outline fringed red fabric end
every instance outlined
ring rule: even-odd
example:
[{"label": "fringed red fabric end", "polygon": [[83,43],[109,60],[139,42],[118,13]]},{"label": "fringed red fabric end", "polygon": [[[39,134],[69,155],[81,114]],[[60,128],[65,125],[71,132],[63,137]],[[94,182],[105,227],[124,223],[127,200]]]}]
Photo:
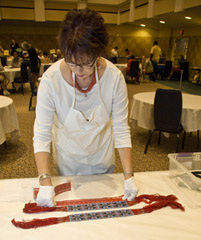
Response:
[{"label": "fringed red fabric end", "polygon": [[134,214],[136,215],[146,213],[151,213],[151,212],[162,208],[165,207],[169,206],[174,209],[179,209],[183,211],[185,211],[185,208],[179,203],[173,200],[162,200],[164,201],[159,201],[152,204],[139,209],[133,209]]},{"label": "fringed red fabric end", "polygon": [[155,201],[159,201],[168,200],[176,201],[177,199],[178,198],[174,195],[169,195],[165,196],[157,194],[145,194],[141,195],[137,197],[136,197],[134,201],[138,203],[143,202],[149,204]]},{"label": "fringed red fabric end", "polygon": [[30,220],[16,221],[15,222],[15,218],[14,220],[13,218],[11,222],[17,227],[24,229],[36,228],[46,226],[57,224],[64,222],[68,222],[69,221],[69,217],[67,215],[66,217],[62,217],[58,218],[55,217],[42,219],[35,219],[28,221]]},{"label": "fringed red fabric end", "polygon": [[47,212],[56,211],[56,207],[43,207],[39,206],[35,203],[29,203],[25,204],[25,205],[23,209],[23,212],[26,213],[34,213],[43,212]]}]

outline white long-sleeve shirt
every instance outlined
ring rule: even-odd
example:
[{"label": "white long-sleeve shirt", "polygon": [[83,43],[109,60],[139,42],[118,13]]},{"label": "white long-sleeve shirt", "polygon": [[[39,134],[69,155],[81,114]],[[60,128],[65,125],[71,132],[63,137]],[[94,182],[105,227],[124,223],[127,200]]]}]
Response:
[{"label": "white long-sleeve shirt", "polygon": [[[51,66],[43,75],[38,90],[36,112],[36,117],[34,127],[34,152],[50,152],[50,145],[52,138],[52,126],[54,123],[54,114],[56,114],[57,118],[61,124],[64,124],[65,120],[72,105],[73,96],[74,92],[74,88],[65,81],[61,73],[60,68],[61,60]],[[123,76],[120,70],[114,65],[112,63],[105,59],[107,66],[102,76],[99,80],[101,92],[101,96],[107,110],[112,119],[113,133],[115,144],[115,148],[131,147],[130,130],[127,119],[128,117],[128,108],[127,87]],[[90,115],[91,110],[98,104],[98,91],[96,83],[88,94],[87,92],[87,97],[76,89],[76,103],[75,108],[83,113],[86,117]]]}]

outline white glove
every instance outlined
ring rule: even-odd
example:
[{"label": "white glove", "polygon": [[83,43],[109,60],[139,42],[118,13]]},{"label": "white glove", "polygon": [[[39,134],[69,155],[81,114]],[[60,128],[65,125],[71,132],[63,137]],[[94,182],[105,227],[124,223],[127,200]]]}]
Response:
[{"label": "white glove", "polygon": [[37,205],[41,206],[52,207],[55,205],[54,202],[54,195],[55,197],[54,187],[52,186],[40,186],[40,187],[37,197],[36,201]]},{"label": "white glove", "polygon": [[126,180],[125,181],[125,194],[123,198],[122,199],[124,200],[133,201],[135,198],[138,192],[138,188],[135,183],[134,181],[134,177],[132,177]]}]

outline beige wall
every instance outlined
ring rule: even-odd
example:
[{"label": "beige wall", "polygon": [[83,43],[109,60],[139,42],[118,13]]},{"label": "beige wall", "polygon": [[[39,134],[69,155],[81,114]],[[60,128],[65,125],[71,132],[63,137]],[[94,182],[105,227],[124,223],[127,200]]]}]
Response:
[{"label": "beige wall", "polygon": [[[184,35],[182,36],[179,35],[179,29],[172,30],[170,29],[166,29],[159,31],[151,29],[143,28],[138,27],[131,24],[122,24],[120,25],[106,24],[110,37],[110,42],[108,48],[108,56],[112,47],[117,46],[119,47],[119,54],[123,56],[125,48],[129,48],[138,58],[145,54],[149,56],[151,47],[154,40],[158,40],[160,46],[164,57],[169,60],[171,58],[173,43],[175,38],[188,37],[189,39],[189,46],[188,50],[187,59],[190,63],[190,66],[201,66],[201,48],[198,46],[201,46],[201,28],[184,28]],[[12,38],[16,39],[19,44],[23,41],[29,41],[33,46],[41,50],[49,52],[49,48],[50,49],[59,47],[58,46],[56,38],[59,30],[60,22],[51,22],[39,23],[32,21],[24,21],[2,20],[0,23],[0,40],[4,49],[9,49],[10,43]]]}]

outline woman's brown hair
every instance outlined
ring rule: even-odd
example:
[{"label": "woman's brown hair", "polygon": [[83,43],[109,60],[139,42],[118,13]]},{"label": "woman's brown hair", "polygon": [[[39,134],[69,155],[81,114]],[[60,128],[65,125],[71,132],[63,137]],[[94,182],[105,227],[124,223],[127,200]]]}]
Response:
[{"label": "woman's brown hair", "polygon": [[[61,51],[66,61],[71,62],[73,57],[74,62],[79,64],[83,63],[87,64],[94,60],[99,56],[103,56],[105,54],[107,45],[108,45],[108,41],[109,37],[104,24],[104,20],[99,13],[93,10],[86,9],[78,10],[76,9],[68,12],[62,24],[62,28],[59,37],[59,43]],[[86,63],[86,58],[87,57],[87,62]]]}]

